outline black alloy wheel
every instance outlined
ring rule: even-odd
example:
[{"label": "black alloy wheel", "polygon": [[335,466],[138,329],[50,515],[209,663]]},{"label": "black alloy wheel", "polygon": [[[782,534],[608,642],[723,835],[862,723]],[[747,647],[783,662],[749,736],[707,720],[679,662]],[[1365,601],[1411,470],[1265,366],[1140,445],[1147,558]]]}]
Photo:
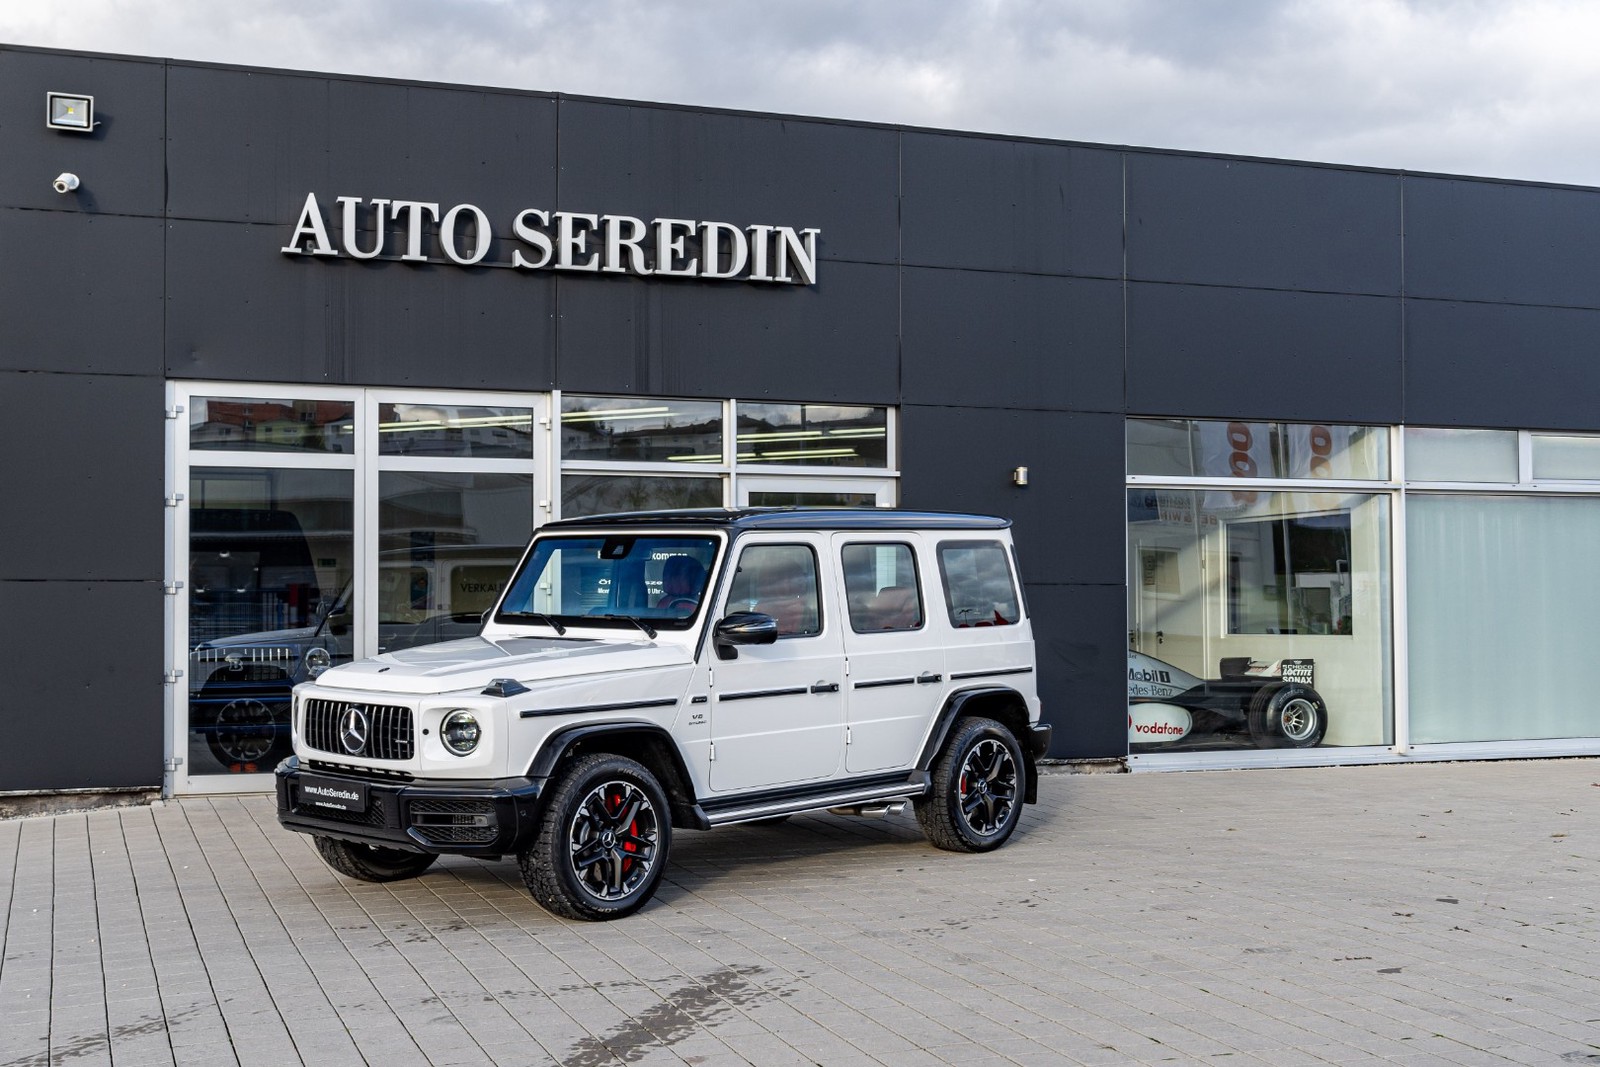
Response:
[{"label": "black alloy wheel", "polygon": [[635,760],[598,752],[575,760],[561,776],[542,811],[539,835],[532,847],[518,857],[524,881],[534,898],[553,913],[569,918],[590,921],[624,917],[642,907],[655,892],[670,849],[671,828],[665,795],[654,775]]},{"label": "black alloy wheel", "polygon": [[984,718],[970,718],[958,723],[933,767],[931,791],[914,802],[917,819],[929,841],[938,848],[954,851],[978,852],[996,849],[1008,839],[1020,819],[1025,771],[1020,747],[1011,731],[1002,723]]},{"label": "black alloy wheel", "polygon": [[267,772],[288,751],[283,724],[287,724],[289,711],[287,702],[267,703],[254,697],[240,697],[227,702],[217,710],[215,721],[206,731],[208,746],[213,754],[230,773]]}]

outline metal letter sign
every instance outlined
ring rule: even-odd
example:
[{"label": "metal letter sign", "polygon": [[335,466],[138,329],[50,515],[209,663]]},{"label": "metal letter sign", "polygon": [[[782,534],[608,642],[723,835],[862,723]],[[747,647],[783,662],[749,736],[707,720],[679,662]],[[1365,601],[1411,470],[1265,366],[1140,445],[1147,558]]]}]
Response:
[{"label": "metal letter sign", "polygon": [[[308,194],[288,243],[280,250],[287,255],[396,259],[409,262],[450,262],[464,267],[482,264],[528,270],[554,270],[760,282],[811,286],[816,283],[818,229],[756,224],[742,227],[725,222],[670,218],[647,220],[634,217],[525,208],[510,223],[514,240],[508,262],[486,259],[495,243],[488,214],[472,204],[459,204],[442,212],[438,203],[378,198],[337,197],[333,220],[338,230],[336,241],[315,193]],[[430,257],[424,246],[430,243],[443,258]]]}]

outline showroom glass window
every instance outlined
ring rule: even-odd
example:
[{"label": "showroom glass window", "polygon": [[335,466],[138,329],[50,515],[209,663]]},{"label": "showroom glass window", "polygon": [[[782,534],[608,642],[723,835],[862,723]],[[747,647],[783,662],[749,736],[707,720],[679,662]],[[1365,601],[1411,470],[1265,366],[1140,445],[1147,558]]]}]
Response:
[{"label": "showroom glass window", "polygon": [[184,741],[178,756],[189,788],[217,788],[226,778],[246,787],[251,775],[266,774],[289,750],[289,690],[297,683],[353,658],[474,634],[530,538],[534,519],[540,456],[536,440],[538,399],[503,395],[354,389],[193,387],[174,385],[172,411],[184,413],[183,431],[174,441],[184,537],[178,571],[186,595],[174,621],[186,698],[173,713]]},{"label": "showroom glass window", "polygon": [[891,409],[874,406],[563,394],[560,401],[561,515],[565,518],[610,512],[748,505],[893,506],[897,473],[891,466],[893,422]]},{"label": "showroom glass window", "polygon": [[1276,759],[1300,749],[1391,745],[1394,735],[1391,551],[1390,431],[1385,427],[1215,420],[1128,420],[1128,639],[1129,747],[1135,760],[1194,751],[1268,752]]},{"label": "showroom glass window", "polygon": [[1416,427],[1406,429],[1410,734],[1415,745],[1553,744],[1562,739],[1600,738],[1600,711],[1583,696],[1582,678],[1594,655],[1593,595],[1600,581],[1600,436],[1508,430],[1459,430]]}]

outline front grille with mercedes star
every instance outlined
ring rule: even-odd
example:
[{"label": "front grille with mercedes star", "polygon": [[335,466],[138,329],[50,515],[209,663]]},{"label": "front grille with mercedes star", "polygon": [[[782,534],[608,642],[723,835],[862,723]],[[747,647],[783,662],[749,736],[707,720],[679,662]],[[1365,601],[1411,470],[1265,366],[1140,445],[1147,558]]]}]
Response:
[{"label": "front grille with mercedes star", "polygon": [[306,702],[304,736],[305,743],[312,748],[326,752],[369,759],[402,761],[414,758],[415,748],[412,711],[409,707],[311,698]]}]

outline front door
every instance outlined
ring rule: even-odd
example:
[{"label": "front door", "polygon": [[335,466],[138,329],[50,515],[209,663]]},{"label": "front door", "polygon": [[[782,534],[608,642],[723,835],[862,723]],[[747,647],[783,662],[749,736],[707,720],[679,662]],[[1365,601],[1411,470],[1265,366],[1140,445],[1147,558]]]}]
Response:
[{"label": "front door", "polygon": [[827,778],[839,772],[844,746],[844,663],[837,595],[823,562],[828,543],[824,535],[789,531],[740,541],[731,581],[719,617],[735,611],[754,611],[772,616],[778,622],[779,636],[773,644],[739,646],[733,659],[710,658],[712,750],[708,781],[714,791],[777,787]]}]

